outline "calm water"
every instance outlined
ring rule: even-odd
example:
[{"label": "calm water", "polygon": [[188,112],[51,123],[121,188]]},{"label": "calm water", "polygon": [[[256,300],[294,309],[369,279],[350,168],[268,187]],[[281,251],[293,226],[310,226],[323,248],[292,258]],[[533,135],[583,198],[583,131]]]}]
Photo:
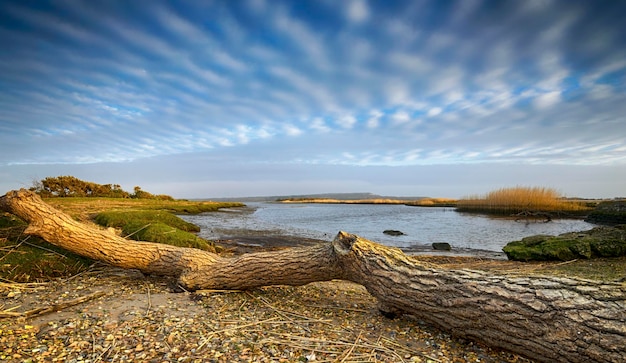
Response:
[{"label": "calm water", "polygon": [[[458,213],[451,208],[428,208],[397,205],[298,204],[259,203],[248,203],[253,210],[241,211],[236,210],[183,217],[187,220],[200,226],[202,230],[200,236],[210,239],[220,239],[241,235],[241,230],[246,230],[252,233],[285,234],[327,240],[332,240],[339,230],[343,230],[383,244],[404,248],[420,246],[429,246],[434,242],[448,242],[454,247],[498,251],[508,242],[532,235],[543,234],[555,235],[567,232],[592,229],[593,225],[580,220],[557,220],[547,223],[535,222],[527,223],[470,214]],[[394,237],[383,234],[386,229],[400,230],[407,235]]]}]

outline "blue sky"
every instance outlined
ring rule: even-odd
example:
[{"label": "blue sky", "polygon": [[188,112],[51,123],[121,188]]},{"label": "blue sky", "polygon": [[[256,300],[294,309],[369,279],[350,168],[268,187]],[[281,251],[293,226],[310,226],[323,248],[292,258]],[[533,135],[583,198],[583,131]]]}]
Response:
[{"label": "blue sky", "polygon": [[263,1],[4,1],[0,3],[0,183],[1,192],[31,185],[32,181],[48,176],[69,175],[101,183],[119,183],[129,191],[136,184],[152,192],[188,198],[340,192],[371,192],[388,195],[460,197],[502,187],[521,185],[554,187],[567,196],[596,197],[626,196],[626,38],[625,1],[471,1]]}]

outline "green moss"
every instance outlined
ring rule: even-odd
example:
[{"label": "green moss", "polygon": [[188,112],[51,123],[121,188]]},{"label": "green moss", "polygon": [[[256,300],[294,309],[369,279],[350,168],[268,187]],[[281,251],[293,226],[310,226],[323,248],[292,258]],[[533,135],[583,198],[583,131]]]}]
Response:
[{"label": "green moss", "polygon": [[559,236],[549,236],[541,235],[524,238],[520,241],[515,241],[506,245],[503,250],[511,260],[529,261],[534,260],[542,261],[549,260],[554,260],[567,261],[580,258],[587,259],[598,257],[616,257],[626,255],[626,232],[623,228],[598,227],[588,231],[563,234]]}]

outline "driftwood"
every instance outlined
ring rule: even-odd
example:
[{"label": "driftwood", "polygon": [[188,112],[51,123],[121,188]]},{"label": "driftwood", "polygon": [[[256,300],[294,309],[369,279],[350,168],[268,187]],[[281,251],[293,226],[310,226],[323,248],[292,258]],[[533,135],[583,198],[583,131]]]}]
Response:
[{"label": "driftwood", "polygon": [[67,301],[50,306],[37,308],[24,312],[0,311],[0,318],[15,317],[24,317],[29,318],[42,315],[53,312],[60,311],[69,307],[71,307],[99,297],[106,295],[105,291],[96,291],[96,292]]},{"label": "driftwood", "polygon": [[199,250],[146,242],[129,241],[110,232],[80,223],[43,202],[37,195],[25,190],[10,192],[0,198],[0,209],[12,213],[30,223],[25,233],[37,235],[52,243],[75,253],[120,267],[138,269],[146,273],[176,276],[185,289],[246,289],[271,285],[302,285],[315,281],[343,279],[362,284],[379,301],[382,312],[390,315],[410,314],[461,337],[479,341],[541,361],[580,362],[626,362],[626,284],[617,282],[601,282],[559,277],[519,276],[464,270],[442,269],[410,258],[397,249],[386,247],[345,232],[340,232],[332,242],[309,247],[247,254],[235,257],[225,257]]}]

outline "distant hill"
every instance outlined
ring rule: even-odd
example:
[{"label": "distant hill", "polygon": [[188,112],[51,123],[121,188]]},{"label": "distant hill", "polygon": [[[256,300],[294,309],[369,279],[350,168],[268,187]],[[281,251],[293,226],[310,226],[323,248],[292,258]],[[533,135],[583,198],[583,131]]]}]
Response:
[{"label": "distant hill", "polygon": [[300,199],[305,198],[324,199],[347,200],[383,199],[400,200],[417,200],[427,198],[425,197],[411,197],[389,196],[384,196],[371,193],[323,193],[321,194],[288,195],[278,196],[265,196],[247,197],[225,198],[201,198],[204,199],[209,199],[215,201],[228,201],[251,202],[269,202],[287,199]]}]

